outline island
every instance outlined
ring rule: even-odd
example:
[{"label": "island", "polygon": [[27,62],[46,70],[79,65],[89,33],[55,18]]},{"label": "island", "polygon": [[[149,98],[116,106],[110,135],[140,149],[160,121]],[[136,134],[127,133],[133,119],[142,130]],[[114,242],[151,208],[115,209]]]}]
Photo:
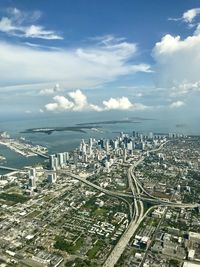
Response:
[{"label": "island", "polygon": [[69,131],[76,132],[80,132],[85,133],[86,131],[84,130],[98,130],[95,128],[101,128],[99,127],[93,128],[95,127],[89,126],[71,126],[69,127],[51,127],[35,128],[31,128],[26,130],[20,133],[44,133],[49,135],[53,133],[54,132]]}]

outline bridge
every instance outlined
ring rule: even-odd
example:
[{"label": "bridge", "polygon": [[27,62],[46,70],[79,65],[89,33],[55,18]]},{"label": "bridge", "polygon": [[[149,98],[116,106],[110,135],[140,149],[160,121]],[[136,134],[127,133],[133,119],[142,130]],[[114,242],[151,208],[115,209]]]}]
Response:
[{"label": "bridge", "polygon": [[0,169],[3,170],[14,171],[18,171],[18,169],[6,166],[0,166]]},{"label": "bridge", "polygon": [[39,156],[44,158],[49,159],[49,155],[37,152],[33,152],[35,153]]}]

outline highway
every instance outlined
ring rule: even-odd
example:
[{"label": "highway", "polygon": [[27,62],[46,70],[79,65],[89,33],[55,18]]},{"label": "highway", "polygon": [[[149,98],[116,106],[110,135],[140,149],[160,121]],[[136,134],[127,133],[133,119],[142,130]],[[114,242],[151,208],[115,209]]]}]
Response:
[{"label": "highway", "polygon": [[[129,186],[132,192],[134,203],[134,215],[128,227],[116,245],[113,249],[103,265],[103,267],[113,267],[118,261],[132,237],[137,230],[144,217],[144,208],[142,200],[140,199],[140,195],[141,193],[134,175],[133,174],[133,170],[136,166],[142,162],[143,158],[141,158],[141,159],[131,166],[128,171],[128,180]],[[138,198],[135,197],[137,194]]]},{"label": "highway", "polygon": [[[141,191],[139,190],[145,191],[139,183],[136,178],[134,174],[134,169],[144,160],[144,156],[142,158],[130,167],[128,171],[128,182],[134,199],[134,215],[128,227],[116,245],[113,249],[108,257],[104,263],[103,267],[114,267],[115,265],[118,261],[124,251],[130,240],[137,230],[143,220],[148,214],[149,212],[158,207],[159,206],[154,206],[147,210],[147,211],[144,215],[144,208],[141,196]],[[198,204],[179,204],[165,201],[167,202],[162,204],[163,205],[175,207],[183,207],[183,205],[192,207],[193,207]],[[165,142],[157,149],[156,149],[152,151],[157,151],[161,149],[164,145],[167,142]],[[156,202],[164,202],[158,199],[155,199]],[[151,198],[150,200],[152,200],[152,196],[148,194]],[[136,196],[137,194],[137,198],[135,196]]]},{"label": "highway", "polygon": [[153,206],[147,210],[143,216],[140,216],[136,223],[135,220],[132,220],[128,227],[120,239],[117,244],[111,252],[110,254],[104,263],[103,267],[111,267],[115,266],[115,265],[124,251],[126,247],[130,240],[137,230],[139,226],[146,216],[156,208],[159,206]]},{"label": "highway", "polygon": [[[114,267],[123,253],[131,238],[133,237],[141,223],[150,212],[154,209],[160,206],[163,206],[175,208],[190,208],[199,207],[200,204],[196,203],[177,203],[164,200],[151,196],[142,186],[138,181],[134,174],[134,169],[143,161],[145,157],[143,155],[139,160],[132,165],[128,170],[128,180],[130,191],[131,189],[131,194],[120,192],[114,192],[103,188],[77,175],[73,174],[69,172],[64,172],[64,174],[76,179],[106,194],[111,196],[120,198],[123,200],[127,197],[133,199],[134,209],[134,213],[132,213],[132,208],[131,204],[127,201],[129,208],[131,211],[131,220],[127,228],[121,237],[116,245],[113,249],[103,265],[103,267]],[[143,201],[148,201],[156,204],[156,205],[148,209],[144,215],[144,208]],[[168,141],[164,143],[158,148],[148,152],[155,152],[160,150]],[[147,195],[147,197],[141,196],[142,192]]]},{"label": "highway", "polygon": [[[64,171],[59,171],[60,173],[71,177],[80,181],[96,189],[97,190],[102,192],[106,194],[114,197],[121,198],[125,201],[124,197],[125,198],[137,199],[153,203],[154,204],[158,204],[162,206],[168,206],[180,208],[192,208],[199,207],[200,205],[200,204],[196,203],[193,204],[189,203],[181,203],[171,202],[166,200],[162,200],[154,197],[149,194],[148,193],[148,197],[141,196],[141,193],[138,194],[137,192],[128,193],[118,192],[111,191],[101,187],[91,182],[86,179],[74,174],[63,170]],[[145,190],[141,187],[135,177],[135,180],[135,181],[140,188],[146,193]],[[133,166],[131,166],[129,170],[131,170],[132,174],[131,174],[134,178],[133,170]],[[137,163],[137,165],[141,163],[141,158]],[[128,201],[127,202],[130,204]]]},{"label": "highway", "polygon": [[[142,158],[131,166],[128,171],[128,176],[129,186],[132,192],[132,195],[124,193],[110,191],[99,186],[77,175],[67,172],[63,171],[61,173],[71,177],[80,181],[106,194],[111,196],[116,197],[124,201],[128,204],[130,212],[130,216],[132,218],[128,227],[121,237],[120,239],[109,255],[104,264],[103,267],[114,267],[117,262],[121,256],[126,247],[130,240],[137,230],[140,224],[143,220],[149,213],[151,211],[159,206],[173,207],[178,208],[190,208],[199,207],[200,205],[196,203],[194,204],[187,204],[164,201],[158,199],[154,199],[149,198],[149,201],[155,201],[156,205],[152,207],[143,215],[144,212],[142,200],[148,200],[148,198],[141,197],[140,186],[139,188],[138,182],[136,178],[133,173],[134,168],[142,162],[143,158]],[[132,208],[131,204],[127,201],[125,201],[124,197],[132,198],[134,201],[134,213],[132,213]]]},{"label": "highway", "polygon": [[131,198],[134,197],[130,194],[121,192],[116,192],[108,190],[93,183],[86,179],[72,173],[63,171],[64,172],[60,171],[60,173],[67,175],[84,183],[106,194],[117,197],[123,197],[121,198],[126,197]]},{"label": "highway", "polygon": [[129,215],[131,219],[133,216],[133,211],[132,204],[124,198],[127,197],[133,197],[125,193],[111,191],[101,187],[77,175],[73,174],[69,172],[65,172],[60,171],[60,173],[71,177],[80,181],[91,187],[95,188],[97,190],[102,192],[107,195],[109,195],[111,196],[119,199],[126,203],[129,209]]}]

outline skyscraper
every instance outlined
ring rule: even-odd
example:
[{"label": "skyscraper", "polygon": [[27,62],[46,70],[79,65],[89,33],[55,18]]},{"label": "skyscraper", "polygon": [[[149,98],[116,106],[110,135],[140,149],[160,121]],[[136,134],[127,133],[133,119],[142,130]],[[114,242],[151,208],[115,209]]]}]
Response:
[{"label": "skyscraper", "polygon": [[34,176],[30,176],[29,179],[29,187],[32,189],[36,188],[36,181]]},{"label": "skyscraper", "polygon": [[55,155],[50,155],[49,158],[49,166],[50,170],[54,170],[55,168]]},{"label": "skyscraper", "polygon": [[48,174],[48,178],[47,179],[50,184],[55,183],[57,179],[57,177],[56,172],[49,172]]},{"label": "skyscraper", "polygon": [[65,162],[64,161],[64,155],[65,157],[64,153],[59,153],[57,154],[58,164],[61,168]]}]

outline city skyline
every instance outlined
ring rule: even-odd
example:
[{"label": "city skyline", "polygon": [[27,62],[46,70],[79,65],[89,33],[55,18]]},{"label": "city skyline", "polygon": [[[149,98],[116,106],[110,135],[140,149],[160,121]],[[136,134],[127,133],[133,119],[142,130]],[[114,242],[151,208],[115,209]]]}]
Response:
[{"label": "city skyline", "polygon": [[42,0],[0,0],[0,207],[0,267],[177,267],[200,267],[200,118],[199,107],[200,85],[200,0]]}]

